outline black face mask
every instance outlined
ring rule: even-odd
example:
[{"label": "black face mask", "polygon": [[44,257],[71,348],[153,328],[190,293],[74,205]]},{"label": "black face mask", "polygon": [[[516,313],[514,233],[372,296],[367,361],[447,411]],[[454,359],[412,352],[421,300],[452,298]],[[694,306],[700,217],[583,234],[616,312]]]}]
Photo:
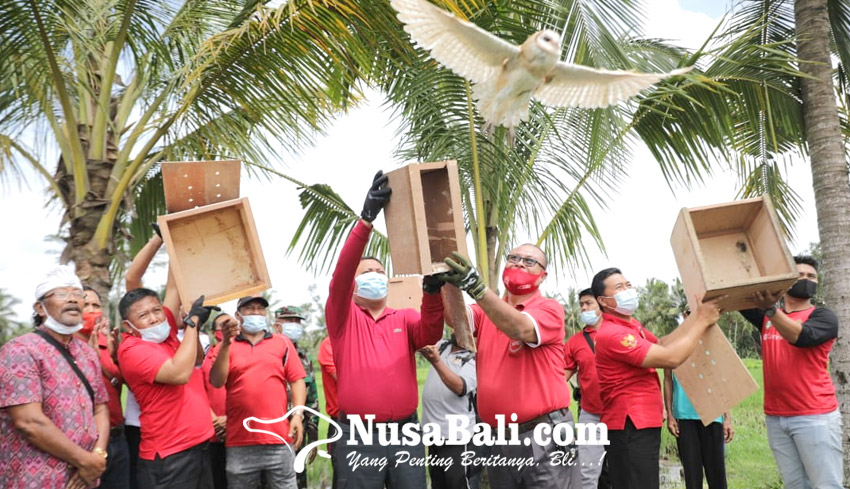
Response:
[{"label": "black face mask", "polygon": [[788,294],[793,297],[801,299],[811,299],[816,293],[818,284],[816,282],[806,279],[800,279],[788,290]]}]

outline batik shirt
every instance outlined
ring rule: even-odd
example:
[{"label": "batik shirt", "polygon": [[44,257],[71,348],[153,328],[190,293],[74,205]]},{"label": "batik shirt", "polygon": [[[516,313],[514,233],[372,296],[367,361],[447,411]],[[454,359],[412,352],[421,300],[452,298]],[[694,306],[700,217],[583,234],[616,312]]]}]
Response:
[{"label": "batik shirt", "polygon": [[[98,435],[94,419],[92,401],[87,390],[61,353],[44,339],[32,332],[11,340],[0,349],[0,455],[0,488],[8,489],[13,488],[64,488],[74,468],[65,462],[33,447],[15,427],[6,407],[32,403],[41,403],[44,414],[75,444],[88,451],[94,448]],[[94,390],[94,404],[107,403],[108,397],[96,351],[83,341],[74,337],[66,347]]]}]

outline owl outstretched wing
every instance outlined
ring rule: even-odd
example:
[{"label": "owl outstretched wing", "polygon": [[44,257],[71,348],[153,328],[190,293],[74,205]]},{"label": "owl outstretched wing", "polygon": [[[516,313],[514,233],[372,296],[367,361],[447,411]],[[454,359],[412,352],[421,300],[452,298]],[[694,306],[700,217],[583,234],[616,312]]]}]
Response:
[{"label": "owl outstretched wing", "polygon": [[391,0],[391,5],[398,13],[398,17],[413,40],[429,52],[434,59],[457,74],[475,83],[479,83],[496,77],[502,69],[504,61],[516,57],[519,52],[519,47],[504,40],[471,23],[459,19],[448,12],[439,8],[425,0]]},{"label": "owl outstretched wing", "polygon": [[603,108],[633,96],[661,80],[673,76],[687,73],[692,67],[679,69],[666,73],[641,73],[633,71],[613,71],[559,62],[553,71],[550,79],[542,84],[534,93],[534,97],[547,106],[561,107]]}]

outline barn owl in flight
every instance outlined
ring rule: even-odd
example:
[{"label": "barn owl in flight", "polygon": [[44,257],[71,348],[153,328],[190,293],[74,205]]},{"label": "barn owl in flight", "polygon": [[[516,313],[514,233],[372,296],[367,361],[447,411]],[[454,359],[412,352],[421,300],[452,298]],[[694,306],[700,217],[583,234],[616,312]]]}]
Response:
[{"label": "barn owl in flight", "polygon": [[515,125],[528,119],[529,104],[532,96],[547,106],[558,107],[604,108],[633,96],[662,79],[688,72],[690,67],[659,74],[630,71],[613,71],[560,62],[561,38],[556,32],[545,30],[534,33],[520,46],[507,42],[471,23],[459,19],[450,13],[424,0],[391,0],[391,5],[398,13],[398,17],[413,40],[429,52],[434,59],[457,74],[473,83],[473,96],[480,114],[486,123],[485,130],[490,135],[495,126],[502,125],[508,129],[509,139],[513,143]]}]

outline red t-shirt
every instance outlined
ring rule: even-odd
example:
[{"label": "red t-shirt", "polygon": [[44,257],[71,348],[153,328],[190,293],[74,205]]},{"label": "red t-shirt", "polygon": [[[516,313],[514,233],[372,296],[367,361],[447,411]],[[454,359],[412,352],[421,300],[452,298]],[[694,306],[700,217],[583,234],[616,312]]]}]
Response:
[{"label": "red t-shirt", "polygon": [[145,460],[154,460],[157,455],[164,458],[207,441],[215,433],[211,422],[210,407],[204,387],[201,368],[194,368],[188,384],[172,385],[154,382],[156,375],[166,361],[172,358],[180,345],[176,335],[176,324],[172,312],[167,308],[163,308],[172,330],[169,337],[161,343],[147,342],[136,336],[125,334],[118,351],[119,360],[125,380],[137,399],[140,409],[141,438],[139,457]]},{"label": "red t-shirt", "polygon": [[606,423],[609,430],[624,430],[627,415],[637,429],[662,427],[663,405],[659,379],[656,369],[641,366],[652,344],[658,344],[658,339],[633,318],[627,321],[607,313],[602,313],[603,321],[596,336],[596,363],[603,410],[601,414],[601,422]]},{"label": "red t-shirt", "polygon": [[333,361],[333,355],[331,342],[328,336],[321,342],[317,359],[321,367],[324,395],[325,393],[325,410],[330,417],[337,418],[339,411],[337,397],[336,367]]},{"label": "red t-shirt", "polygon": [[360,307],[352,300],[356,270],[368,240],[370,229],[360,220],[344,244],[331,281],[326,310],[326,321],[338,376],[338,402],[340,415],[375,415],[375,421],[400,420],[409,417],[418,408],[418,384],[416,374],[415,351],[425,346],[434,344],[441,339],[443,328],[443,306],[440,294],[423,294],[421,313],[413,309],[397,310],[387,307],[376,320],[366,309]]},{"label": "red t-shirt", "polygon": [[[103,380],[109,397],[108,404],[110,427],[123,426],[124,422],[121,400],[121,389],[123,385],[119,369],[115,364],[108,350],[107,345],[108,338],[104,335],[98,332],[98,354],[101,367]],[[106,374],[107,372],[114,378],[118,378],[119,381],[117,387],[113,385],[110,379]]]},{"label": "red t-shirt", "polygon": [[577,333],[567,340],[565,347],[565,370],[577,371],[581,394],[580,408],[589,413],[600,415],[603,409],[602,401],[600,397],[595,354],[590,348],[583,332],[587,332],[595,345],[597,332],[596,328],[586,326],[582,332]]},{"label": "red t-shirt", "polygon": [[570,392],[564,377],[564,310],[557,301],[543,297],[539,292],[522,303],[516,305],[516,309],[527,315],[535,322],[539,345],[533,347],[519,340],[513,340],[496,327],[477,304],[471,306],[474,320],[475,334],[478,351],[476,358],[478,385],[478,408],[481,419],[492,426],[496,426],[496,414],[504,414],[506,423],[511,423],[511,414],[517,414],[517,423],[522,423],[556,410],[570,407]]},{"label": "red t-shirt", "polygon": [[[248,431],[243,427],[243,419],[251,417],[268,420],[280,418],[287,412],[288,400],[286,390],[286,382],[294,382],[307,376],[294,346],[285,335],[273,335],[267,331],[263,338],[254,345],[240,335],[232,341],[229,350],[229,370],[226,385],[226,405],[227,421],[225,445],[229,447],[236,446],[281,444],[280,439],[268,434]],[[289,422],[287,418],[281,422],[273,424],[263,424],[253,423],[250,427],[276,433],[291,444],[292,440],[289,436]]]},{"label": "red t-shirt", "polygon": [[202,368],[204,385],[212,411],[218,416],[225,416],[226,404],[226,391],[225,387],[217,388],[210,383],[210,372],[221,348],[220,341],[209,350],[204,360]]},{"label": "red t-shirt", "polygon": [[[825,414],[834,411],[838,406],[834,387],[828,369],[829,354],[835,340],[831,339],[819,345],[810,347],[799,347],[791,344],[781,336],[771,324],[770,318],[765,317],[761,333],[764,368],[764,411],[766,415],[783,416],[792,416]],[[805,323],[815,310],[815,306],[805,310],[785,313],[793,320]]]}]

